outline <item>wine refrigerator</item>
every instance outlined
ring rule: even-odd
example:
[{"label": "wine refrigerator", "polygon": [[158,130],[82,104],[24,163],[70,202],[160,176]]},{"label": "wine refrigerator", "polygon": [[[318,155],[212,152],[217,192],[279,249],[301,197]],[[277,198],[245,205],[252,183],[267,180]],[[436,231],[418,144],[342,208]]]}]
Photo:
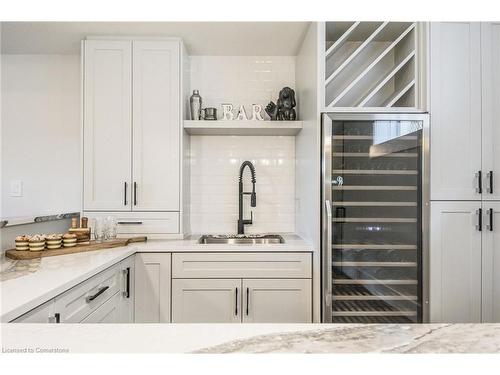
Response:
[{"label": "wine refrigerator", "polygon": [[321,186],[322,236],[322,321],[332,323],[418,323],[427,321],[428,301],[428,228],[429,222],[428,133],[428,115],[419,113],[324,113],[322,117],[322,181]]}]

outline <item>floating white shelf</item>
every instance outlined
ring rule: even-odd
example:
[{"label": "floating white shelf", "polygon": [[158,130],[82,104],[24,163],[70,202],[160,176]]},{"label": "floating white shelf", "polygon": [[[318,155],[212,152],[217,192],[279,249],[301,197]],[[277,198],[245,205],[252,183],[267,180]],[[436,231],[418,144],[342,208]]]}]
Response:
[{"label": "floating white shelf", "polygon": [[302,129],[302,121],[255,121],[219,120],[215,121],[193,120],[184,120],[184,128],[190,135],[224,135],[271,136],[293,136],[299,133]]}]

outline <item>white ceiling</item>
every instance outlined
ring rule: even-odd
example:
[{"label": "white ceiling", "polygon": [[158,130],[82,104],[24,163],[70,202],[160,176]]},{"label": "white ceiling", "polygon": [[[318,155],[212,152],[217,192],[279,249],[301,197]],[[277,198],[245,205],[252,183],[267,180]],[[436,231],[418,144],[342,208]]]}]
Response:
[{"label": "white ceiling", "polygon": [[87,36],[155,36],[178,37],[183,39],[190,55],[296,55],[307,29],[309,22],[3,22],[1,36],[1,53],[6,54],[78,54],[80,50],[80,41]]}]

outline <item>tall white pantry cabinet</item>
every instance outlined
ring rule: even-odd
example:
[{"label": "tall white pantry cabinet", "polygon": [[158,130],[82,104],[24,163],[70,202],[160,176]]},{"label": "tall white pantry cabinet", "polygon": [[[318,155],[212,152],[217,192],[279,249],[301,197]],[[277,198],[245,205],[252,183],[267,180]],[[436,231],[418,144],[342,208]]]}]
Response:
[{"label": "tall white pantry cabinet", "polygon": [[431,186],[430,273],[430,322],[500,322],[500,23],[478,23],[454,22],[450,23],[431,23],[430,40]]},{"label": "tall white pantry cabinet", "polygon": [[181,222],[182,201],[181,196],[182,116],[182,44],[180,40],[114,40],[93,39],[84,41],[83,91],[83,206],[85,214],[91,218],[110,215],[118,217],[118,234],[145,234],[151,237],[163,235],[178,235],[182,233]]}]

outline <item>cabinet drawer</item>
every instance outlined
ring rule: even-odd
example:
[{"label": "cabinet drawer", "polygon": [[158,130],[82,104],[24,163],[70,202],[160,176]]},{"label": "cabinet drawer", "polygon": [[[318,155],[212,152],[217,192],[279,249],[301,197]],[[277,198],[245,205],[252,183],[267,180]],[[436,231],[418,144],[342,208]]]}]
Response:
[{"label": "cabinet drawer", "polygon": [[120,294],[116,293],[84,319],[81,323],[116,323],[120,322]]},{"label": "cabinet drawer", "polygon": [[60,314],[60,323],[76,323],[80,322],[120,290],[120,271],[118,265],[102,272],[82,283],[74,287],[60,296],[56,297],[55,306],[55,312]]},{"label": "cabinet drawer", "polygon": [[104,217],[111,216],[116,217],[118,223],[117,228],[117,235],[130,235],[141,234],[145,235],[152,234],[175,234],[179,233],[179,212],[160,212],[156,213],[140,212],[84,212],[91,220],[91,227],[93,227],[93,219],[100,217]]},{"label": "cabinet drawer", "polygon": [[311,255],[308,253],[174,253],[172,257],[172,270],[173,278],[311,278]]}]

